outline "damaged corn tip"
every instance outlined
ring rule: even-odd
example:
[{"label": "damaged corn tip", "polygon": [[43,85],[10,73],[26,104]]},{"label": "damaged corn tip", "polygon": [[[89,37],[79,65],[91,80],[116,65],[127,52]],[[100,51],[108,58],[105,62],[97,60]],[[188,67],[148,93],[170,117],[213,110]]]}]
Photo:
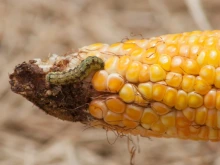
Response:
[{"label": "damaged corn tip", "polygon": [[[105,68],[96,72],[92,79],[92,85],[96,91],[110,93],[102,99],[93,99],[89,106],[89,110],[90,114],[107,128],[113,128],[120,132],[129,133],[146,137],[152,136],[157,137],[174,137],[183,139],[204,140],[209,140],[216,141],[220,140],[220,42],[220,31],[196,31],[179,34],[173,34],[165,35],[148,39],[134,40],[129,40],[123,43],[113,44],[105,48],[102,52],[103,56],[111,54],[105,61]],[[103,48],[99,47],[100,51]]]}]

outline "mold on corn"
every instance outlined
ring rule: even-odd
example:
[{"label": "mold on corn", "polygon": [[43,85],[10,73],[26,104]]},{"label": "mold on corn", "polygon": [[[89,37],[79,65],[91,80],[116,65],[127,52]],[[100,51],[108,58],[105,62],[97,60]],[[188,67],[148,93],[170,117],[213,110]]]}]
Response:
[{"label": "mold on corn", "polygon": [[[76,92],[78,87],[83,88],[82,92],[82,98],[86,96],[89,98],[80,103],[81,94],[78,92],[79,104],[73,105],[69,103],[65,106],[59,107],[68,111],[68,109],[78,109],[73,113],[80,115],[80,109],[83,109],[83,113],[86,117],[79,121],[89,124],[94,127],[99,126],[103,128],[116,130],[118,133],[138,135],[146,137],[172,137],[184,139],[220,141],[220,30],[213,31],[196,31],[177,34],[170,34],[148,39],[134,39],[109,45],[100,43],[94,44],[80,48],[77,52],[67,54],[64,56],[51,55],[46,63],[37,58],[34,63],[42,70],[43,74],[47,75],[51,73],[62,72],[68,73],[68,71],[81,65],[82,61],[93,55],[104,63],[104,67],[100,67],[99,70],[86,69],[87,76],[82,75],[83,70],[77,71],[76,76],[80,81],[75,84],[66,83],[64,78],[62,83],[53,85],[46,81],[46,88],[52,88],[57,85],[61,90],[65,90],[65,86],[72,87],[78,85],[73,91]],[[85,68],[90,68],[96,64],[91,63]],[[66,118],[50,113],[60,118]],[[75,93],[71,92],[72,96]],[[81,104],[86,105],[81,107]],[[43,109],[45,107],[39,106]]]}]

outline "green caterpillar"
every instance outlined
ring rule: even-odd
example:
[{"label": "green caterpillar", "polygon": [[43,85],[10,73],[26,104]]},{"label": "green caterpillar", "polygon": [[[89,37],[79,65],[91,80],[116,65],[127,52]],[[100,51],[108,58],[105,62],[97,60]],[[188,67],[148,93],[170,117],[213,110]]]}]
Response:
[{"label": "green caterpillar", "polygon": [[76,67],[67,71],[61,72],[49,72],[46,76],[46,81],[51,84],[58,85],[65,85],[82,81],[84,79],[93,71],[98,70],[100,70],[104,68],[104,63],[102,59],[95,56],[89,56],[84,60]]}]

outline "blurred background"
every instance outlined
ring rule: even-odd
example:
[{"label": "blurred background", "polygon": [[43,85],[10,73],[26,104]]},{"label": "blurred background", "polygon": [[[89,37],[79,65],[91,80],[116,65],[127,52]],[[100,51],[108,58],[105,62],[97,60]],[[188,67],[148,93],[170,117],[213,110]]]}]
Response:
[{"label": "blurred background", "polygon": [[[141,35],[146,38],[169,33],[173,33],[196,30],[211,29],[220,29],[220,1],[216,0],[187,0],[183,1],[171,0],[88,0],[0,0],[0,165],[111,165],[130,164],[130,155],[127,148],[127,138],[118,138],[116,141],[116,135],[97,129],[85,129],[85,126],[79,123],[72,123],[59,120],[46,114],[29,102],[20,96],[12,93],[10,89],[8,76],[13,70],[16,65],[24,61],[35,58],[41,58],[46,59],[50,53],[63,54],[71,49],[75,49],[96,42],[112,43],[120,41],[127,37],[131,38],[131,33]],[[186,165],[190,164],[201,165],[220,165],[220,143],[186,141],[175,139],[140,138],[139,142],[140,148],[140,153],[135,155],[135,165]]]}]

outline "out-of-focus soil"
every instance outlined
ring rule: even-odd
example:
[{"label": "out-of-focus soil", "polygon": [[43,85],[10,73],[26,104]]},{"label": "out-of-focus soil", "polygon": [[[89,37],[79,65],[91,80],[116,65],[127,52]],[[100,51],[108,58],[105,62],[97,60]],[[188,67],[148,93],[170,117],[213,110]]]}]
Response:
[{"label": "out-of-focus soil", "polygon": [[[16,65],[24,61],[35,58],[41,58],[46,59],[50,53],[63,54],[71,49],[75,49],[96,42],[110,43],[119,41],[134,34],[138,37],[141,35],[146,38],[163,34],[196,30],[202,27],[192,15],[184,1],[170,0],[139,0],[135,1],[131,0],[55,0],[1,0],[0,3],[0,118],[0,165],[7,165],[114,165],[129,164],[130,159],[130,155],[127,148],[127,138],[118,138],[114,144],[116,137],[113,133],[95,129],[85,129],[85,126],[79,123],[72,123],[60,120],[45,114],[32,104],[20,96],[11,92],[9,84],[8,74],[11,73]],[[139,144],[140,148],[140,153],[135,155],[135,164],[140,165],[186,165],[190,164],[201,165],[220,165],[220,143],[189,141],[174,139],[140,138]],[[202,4],[209,23],[213,29],[220,29],[220,2],[217,0],[201,0]],[[138,142],[134,136],[134,142]]]}]

